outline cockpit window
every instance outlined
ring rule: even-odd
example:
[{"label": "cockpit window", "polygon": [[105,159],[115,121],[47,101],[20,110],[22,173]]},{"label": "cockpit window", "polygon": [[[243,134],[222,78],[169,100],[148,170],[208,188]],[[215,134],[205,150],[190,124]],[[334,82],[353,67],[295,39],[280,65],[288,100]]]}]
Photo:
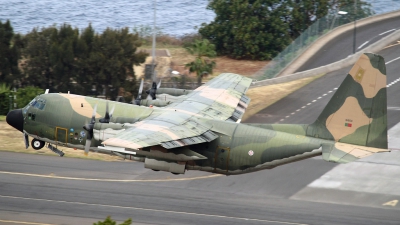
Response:
[{"label": "cockpit window", "polygon": [[46,101],[42,99],[38,99],[34,105],[31,105],[34,107],[40,109],[38,110],[43,110],[45,106],[46,102]]},{"label": "cockpit window", "polygon": [[46,104],[46,101],[44,99],[40,99],[40,98],[38,99],[34,99],[27,105],[26,110],[30,107],[32,107],[36,108],[40,110],[43,110]]}]

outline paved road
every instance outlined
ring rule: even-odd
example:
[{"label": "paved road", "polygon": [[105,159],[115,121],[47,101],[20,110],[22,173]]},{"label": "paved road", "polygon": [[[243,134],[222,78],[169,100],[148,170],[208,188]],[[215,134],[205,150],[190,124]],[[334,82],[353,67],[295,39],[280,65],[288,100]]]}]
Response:
[{"label": "paved road", "polygon": [[[299,68],[296,72],[304,71],[326,65],[340,60],[345,58],[353,53],[353,30],[344,33],[324,45],[318,52]],[[361,27],[357,27],[356,42],[356,51],[360,50],[390,34],[396,29],[396,30],[400,29],[400,18],[392,18],[382,21]]]},{"label": "paved road", "polygon": [[[121,221],[131,216],[135,223],[150,224],[398,224],[399,211],[395,210],[310,202],[288,199],[293,195],[317,178],[332,168],[334,164],[328,163],[318,159],[311,159],[283,166],[272,170],[237,176],[220,176],[195,180],[148,182],[134,182],[75,180],[65,179],[69,177],[136,180],[154,178],[161,179],[182,178],[182,176],[174,176],[167,173],[144,170],[141,163],[89,161],[78,159],[0,152],[0,216],[1,220],[24,221],[53,224],[87,224],[105,218],[108,214]],[[192,171],[185,175],[186,178],[208,175],[209,174]],[[29,176],[29,174],[47,175],[65,177],[62,179],[45,177]]]}]

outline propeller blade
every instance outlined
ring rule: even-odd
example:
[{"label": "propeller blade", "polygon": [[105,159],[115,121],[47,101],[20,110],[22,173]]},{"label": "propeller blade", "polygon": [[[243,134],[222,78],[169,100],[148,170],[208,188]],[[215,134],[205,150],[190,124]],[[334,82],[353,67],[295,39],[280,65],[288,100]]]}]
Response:
[{"label": "propeller blade", "polygon": [[29,146],[29,138],[27,134],[25,132],[24,135],[24,139],[26,150]]},{"label": "propeller blade", "polygon": [[91,144],[91,139],[86,139],[85,147],[85,151],[84,154],[87,155],[88,155]]},{"label": "propeller blade", "polygon": [[99,120],[100,123],[109,123],[111,117],[109,111],[109,103],[107,100],[106,104],[106,108],[105,117],[100,119]]},{"label": "propeller blade", "polygon": [[138,95],[136,99],[131,102],[134,104],[140,106],[141,100],[142,100],[143,84],[144,80],[142,77],[141,82],[138,92]]},{"label": "propeller blade", "polygon": [[95,118],[97,109],[97,103],[94,107],[91,120],[91,123],[94,123],[95,122]]},{"label": "propeller blade", "polygon": [[109,114],[110,120],[112,117],[113,113],[115,109],[115,105],[114,105]]},{"label": "propeller blade", "polygon": [[142,96],[141,95],[143,91],[143,86],[144,80],[142,77],[141,82],[138,92],[139,93],[138,96]]},{"label": "propeller blade", "polygon": [[159,82],[157,85],[157,89],[160,88],[161,84],[161,78]]}]

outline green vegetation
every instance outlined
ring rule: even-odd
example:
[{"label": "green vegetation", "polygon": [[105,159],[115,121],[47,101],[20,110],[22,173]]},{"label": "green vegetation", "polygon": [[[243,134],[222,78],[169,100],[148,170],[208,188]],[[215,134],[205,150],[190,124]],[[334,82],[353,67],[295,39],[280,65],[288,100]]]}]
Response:
[{"label": "green vegetation", "polygon": [[[109,215],[104,221],[100,221],[96,223],[93,223],[93,225],[116,225],[116,222],[114,220],[113,221]],[[132,221],[133,220],[129,219],[120,224],[121,225],[128,225],[132,224]]]},{"label": "green vegetation", "polygon": [[[334,1],[322,0],[246,0],[211,0],[207,8],[214,11],[216,14],[215,20],[208,24],[204,24],[200,27],[199,32],[203,37],[208,39],[216,46],[216,50],[219,55],[226,55],[233,58],[240,59],[251,59],[264,60],[273,58],[312,24],[318,19],[329,14],[335,15],[338,10],[346,10],[350,13],[343,19],[349,22],[354,20],[354,0],[338,0]],[[361,0],[357,0],[357,11],[356,18],[359,19],[373,14],[369,4]]]},{"label": "green vegetation", "polygon": [[190,72],[195,72],[197,76],[197,80],[198,86],[200,86],[202,81],[203,76],[207,74],[211,74],[216,64],[215,61],[210,60],[209,58],[212,58],[216,56],[215,48],[216,47],[207,40],[205,39],[203,40],[195,40],[195,42],[190,46],[185,49],[191,54],[195,56],[196,56],[195,60],[191,62],[186,64],[185,66],[187,69],[188,67]]},{"label": "green vegetation", "polygon": [[22,86],[30,85],[39,87],[43,89],[49,88],[53,92],[65,92],[69,91],[84,95],[99,95],[103,94],[107,97],[113,99],[121,93],[126,92],[136,92],[136,78],[132,66],[137,65],[144,62],[146,55],[143,53],[136,53],[136,49],[140,46],[137,35],[128,32],[128,28],[118,29],[106,29],[102,34],[97,34],[90,25],[80,33],[78,29],[74,29],[69,25],[64,24],[59,28],[55,27],[43,28],[41,30],[35,29],[27,35],[23,37],[24,46],[22,53],[26,60],[22,68],[24,72],[24,77],[21,82]]}]

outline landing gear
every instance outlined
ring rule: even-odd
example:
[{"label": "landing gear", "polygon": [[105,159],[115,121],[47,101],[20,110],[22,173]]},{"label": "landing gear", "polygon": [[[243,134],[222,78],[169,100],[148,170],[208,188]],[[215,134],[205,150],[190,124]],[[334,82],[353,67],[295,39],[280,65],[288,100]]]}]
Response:
[{"label": "landing gear", "polygon": [[38,150],[39,150],[44,147],[45,143],[46,142],[37,139],[33,139],[31,142],[31,145],[33,149]]}]

